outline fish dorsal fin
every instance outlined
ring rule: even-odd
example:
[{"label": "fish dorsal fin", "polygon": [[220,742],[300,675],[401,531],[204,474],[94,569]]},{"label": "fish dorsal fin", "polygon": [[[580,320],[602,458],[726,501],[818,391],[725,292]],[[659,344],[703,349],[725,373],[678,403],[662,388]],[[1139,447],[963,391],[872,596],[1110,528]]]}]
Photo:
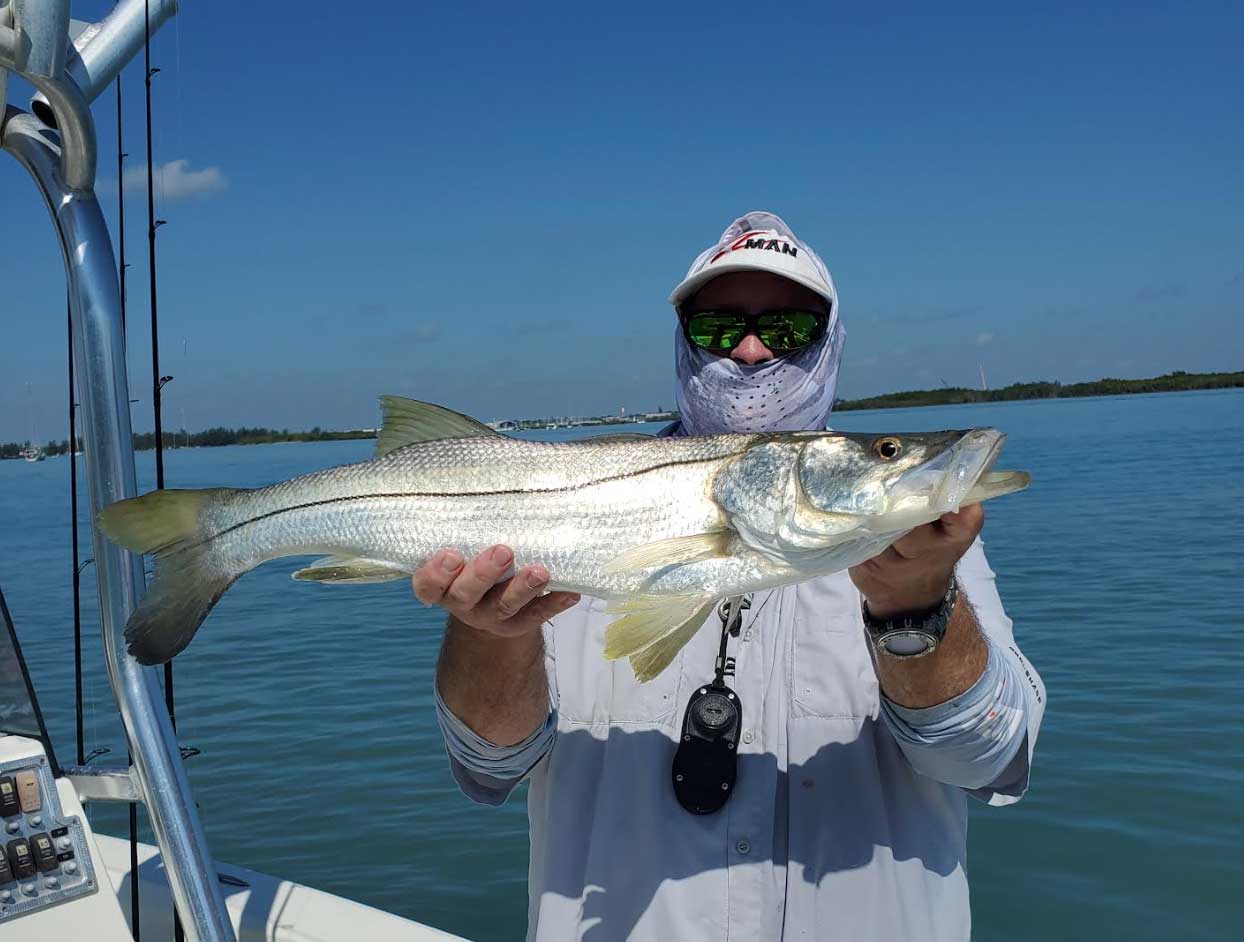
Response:
[{"label": "fish dorsal fin", "polygon": [[380,457],[405,446],[421,442],[500,434],[477,420],[438,405],[397,396],[381,396],[383,423],[377,439],[376,456]]}]

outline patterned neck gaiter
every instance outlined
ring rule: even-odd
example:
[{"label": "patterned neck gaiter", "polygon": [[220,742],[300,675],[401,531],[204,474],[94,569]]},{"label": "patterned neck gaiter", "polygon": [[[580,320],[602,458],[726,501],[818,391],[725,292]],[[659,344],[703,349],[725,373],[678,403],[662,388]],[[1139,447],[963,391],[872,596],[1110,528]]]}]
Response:
[{"label": "patterned neck gaiter", "polygon": [[816,345],[772,361],[752,366],[693,347],[686,340],[680,327],[675,328],[677,394],[681,432],[688,435],[813,430],[824,430],[833,407],[840,360],[846,334],[836,315],[828,331]]}]

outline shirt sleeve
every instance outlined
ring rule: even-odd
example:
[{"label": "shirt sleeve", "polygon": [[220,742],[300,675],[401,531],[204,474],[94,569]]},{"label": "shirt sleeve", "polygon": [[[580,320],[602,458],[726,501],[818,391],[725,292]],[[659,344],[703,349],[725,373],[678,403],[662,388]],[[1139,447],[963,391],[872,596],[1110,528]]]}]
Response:
[{"label": "shirt sleeve", "polygon": [[551,750],[556,736],[557,722],[555,675],[552,659],[551,632],[545,627],[546,669],[549,677],[550,709],[544,725],[522,742],[508,746],[497,745],[480,736],[446,706],[434,682],[434,698],[437,721],[446,745],[452,774],[461,791],[475,803],[496,806],[504,803],[514,789]]},{"label": "shirt sleeve", "polygon": [[987,665],[979,680],[967,691],[950,701],[923,709],[909,709],[882,698],[881,713],[911,765],[922,774],[944,783],[962,787],[974,796],[995,806],[1017,802],[1027,789],[1033,755],[1047,695],[1042,680],[1022,654],[1014,640],[1011,620],[1005,614],[996,587],[995,575],[985,559],[982,542],[978,539],[959,562],[957,576],[963,596],[971,603],[989,650]]}]

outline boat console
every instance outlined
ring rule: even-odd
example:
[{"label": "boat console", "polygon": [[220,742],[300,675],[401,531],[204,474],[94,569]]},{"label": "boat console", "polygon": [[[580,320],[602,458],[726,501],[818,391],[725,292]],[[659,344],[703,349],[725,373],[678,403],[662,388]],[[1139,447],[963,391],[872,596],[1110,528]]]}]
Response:
[{"label": "boat console", "polygon": [[39,740],[13,736],[0,737],[0,845],[0,928],[9,922],[98,891],[85,825],[77,807],[72,811],[63,804],[47,757]]},{"label": "boat console", "polygon": [[0,942],[12,939],[30,940],[83,938],[82,927],[91,926],[91,937],[102,941],[131,939],[125,917],[72,779],[57,763],[4,597],[0,591]]}]

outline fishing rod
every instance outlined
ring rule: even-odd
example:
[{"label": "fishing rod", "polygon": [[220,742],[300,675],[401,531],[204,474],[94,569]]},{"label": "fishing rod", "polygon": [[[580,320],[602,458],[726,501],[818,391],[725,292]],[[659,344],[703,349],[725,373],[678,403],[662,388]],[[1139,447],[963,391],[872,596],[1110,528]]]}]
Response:
[{"label": "fishing rod", "polygon": [[[150,1],[144,0],[144,64],[146,151],[146,176],[148,231],[149,291],[152,368],[152,394],[156,466],[156,489],[161,490],[165,488],[163,450],[162,409],[162,388],[172,377],[161,376],[159,360],[158,306],[156,255],[156,232],[165,220],[156,220],[154,202],[154,178],[151,88],[153,78],[160,70],[151,66],[150,46],[151,42]],[[177,730],[174,691],[173,665],[169,662],[164,665],[164,684],[165,700],[174,735]],[[178,911],[174,906],[174,942],[184,942],[184,931]]]}]

